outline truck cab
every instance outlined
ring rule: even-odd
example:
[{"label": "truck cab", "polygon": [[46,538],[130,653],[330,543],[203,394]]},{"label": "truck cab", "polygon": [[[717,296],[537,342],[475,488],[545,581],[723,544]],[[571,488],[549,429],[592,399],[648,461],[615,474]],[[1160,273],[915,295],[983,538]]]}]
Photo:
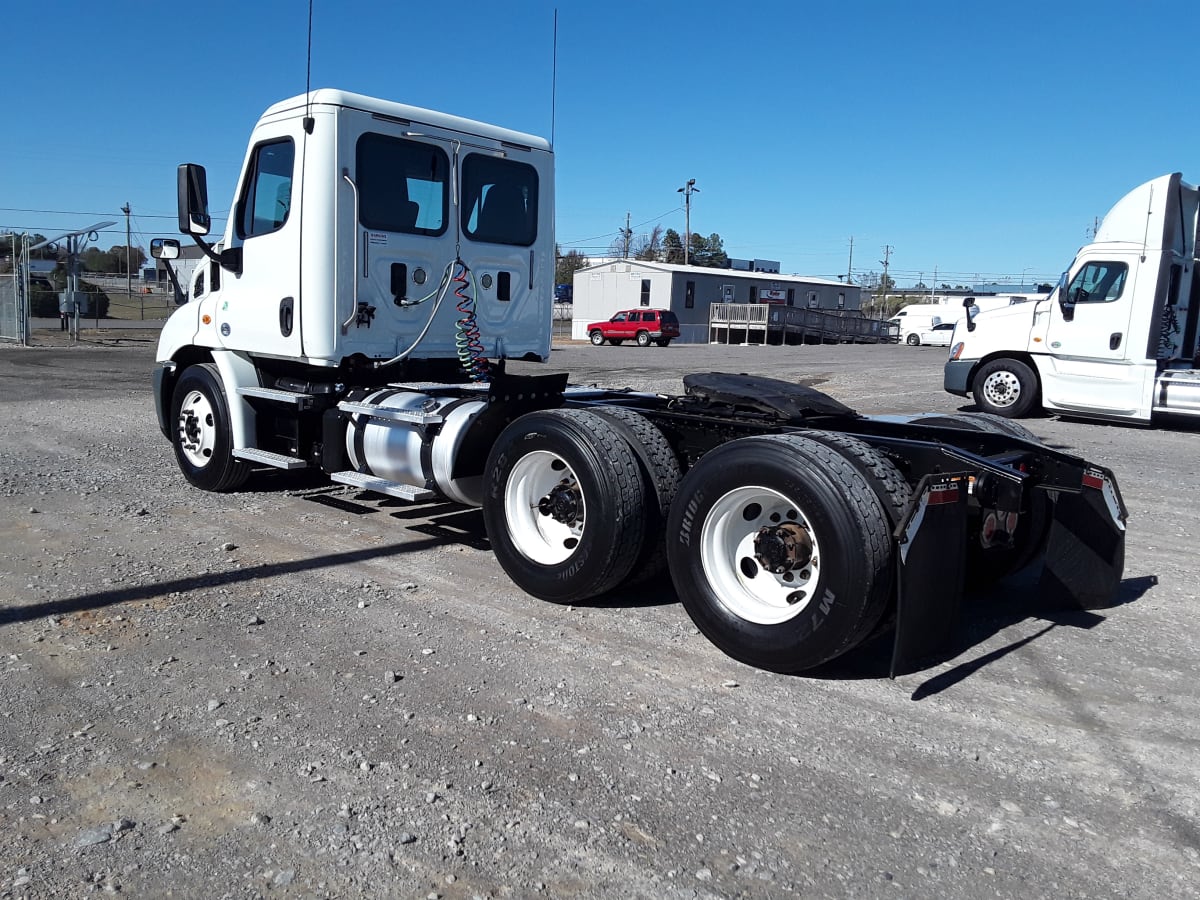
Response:
[{"label": "truck cab", "polygon": [[[195,301],[202,307],[168,326],[160,358],[190,344],[308,367],[340,367],[353,360],[366,365],[397,359],[421,337],[421,358],[459,360],[466,342],[477,357],[547,359],[550,340],[550,299],[553,281],[553,178],[549,144],[540,138],[440,113],[340,91],[320,90],[270,106],[253,129],[226,229]],[[209,229],[205,170],[189,165],[180,167],[181,231],[204,241]],[[466,263],[465,276],[477,291],[473,322],[464,337],[461,281],[452,285],[456,261]]]},{"label": "truck cab", "polygon": [[1197,370],[1197,325],[1200,314],[1200,279],[1195,278],[1198,190],[1176,173],[1145,183],[1122,198],[1105,217],[1092,242],[1081,249],[1048,298],[967,317],[957,326],[944,376],[944,389],[960,396],[971,394],[983,411],[1016,418],[1043,410],[1065,414],[1149,423],[1156,414],[1200,415],[1200,374]]}]

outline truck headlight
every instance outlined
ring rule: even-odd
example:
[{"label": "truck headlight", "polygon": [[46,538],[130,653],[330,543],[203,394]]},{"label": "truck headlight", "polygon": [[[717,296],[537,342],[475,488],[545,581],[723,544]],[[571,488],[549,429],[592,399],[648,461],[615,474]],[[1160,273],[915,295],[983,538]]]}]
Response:
[{"label": "truck headlight", "polygon": [[952,360],[958,360],[965,346],[965,342],[958,342],[951,347],[950,358]]}]

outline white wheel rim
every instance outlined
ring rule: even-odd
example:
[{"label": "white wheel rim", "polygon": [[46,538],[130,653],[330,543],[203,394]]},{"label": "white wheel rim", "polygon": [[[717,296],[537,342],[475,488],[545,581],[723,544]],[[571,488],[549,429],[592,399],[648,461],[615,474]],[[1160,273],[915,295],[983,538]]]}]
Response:
[{"label": "white wheel rim", "polygon": [[1021,393],[1021,387],[1019,379],[1013,373],[1006,370],[1000,370],[989,375],[985,380],[983,386],[983,391],[988,402],[997,407],[1009,407],[1016,403]]},{"label": "white wheel rim", "polygon": [[[561,457],[548,451],[535,451],[523,457],[514,465],[505,488],[505,508],[509,535],[515,548],[524,556],[542,565],[554,565],[564,562],[575,552],[583,533],[585,518],[585,506],[577,475]],[[573,497],[577,514],[571,521],[565,521],[546,511],[546,502],[553,490]]]},{"label": "white wheel rim", "polygon": [[[801,509],[782,494],[765,487],[745,486],[731,491],[716,501],[703,523],[701,533],[701,560],[706,577],[722,603],[735,615],[755,624],[774,625],[789,621],[805,609],[813,598],[820,575],[820,551],[815,535]],[[812,543],[811,561],[800,570],[777,574],[769,571],[756,560],[755,541],[760,529],[789,522],[803,527]]]},{"label": "white wheel rim", "polygon": [[192,390],[185,397],[181,404],[177,424],[177,434],[180,448],[187,460],[195,467],[202,468],[211,461],[216,444],[217,436],[216,420],[213,407],[207,396],[199,390]]}]

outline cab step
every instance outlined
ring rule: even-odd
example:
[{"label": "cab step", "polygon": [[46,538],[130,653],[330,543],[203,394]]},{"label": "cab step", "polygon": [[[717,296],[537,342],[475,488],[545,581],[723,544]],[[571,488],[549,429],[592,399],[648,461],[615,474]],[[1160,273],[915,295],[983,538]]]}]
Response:
[{"label": "cab step", "polygon": [[242,396],[268,400],[274,402],[296,406],[302,410],[310,407],[315,399],[313,394],[254,386],[238,387],[236,392]]},{"label": "cab step", "polygon": [[368,403],[349,401],[343,401],[338,404],[338,409],[353,414],[364,415],[383,420],[421,425],[439,424],[444,420],[440,412],[425,412],[390,408]]},{"label": "cab step", "polygon": [[350,470],[330,474],[330,479],[335,482],[352,486],[366,491],[370,491],[413,502],[432,499],[438,496],[435,491],[406,484],[391,481],[356,471]]},{"label": "cab step", "polygon": [[257,463],[280,469],[289,470],[308,468],[310,464],[305,460],[294,457],[255,448],[234,448],[232,454],[235,458]]},{"label": "cab step", "polygon": [[1164,370],[1158,377],[1156,388],[1156,401],[1153,406],[1154,412],[1184,415],[1200,415],[1200,371],[1193,369]]}]

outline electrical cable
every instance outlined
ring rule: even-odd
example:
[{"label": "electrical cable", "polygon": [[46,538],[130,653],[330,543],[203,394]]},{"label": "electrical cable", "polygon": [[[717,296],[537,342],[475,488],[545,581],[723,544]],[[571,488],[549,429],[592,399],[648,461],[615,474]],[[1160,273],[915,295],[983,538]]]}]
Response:
[{"label": "electrical cable", "polygon": [[[477,292],[473,275],[464,262],[458,259],[457,264],[462,269],[451,279],[459,285],[454,292],[458,300],[457,307],[460,317],[456,323],[456,335],[455,340],[457,355],[464,371],[472,382],[490,382],[489,365],[480,336],[476,315],[476,302]],[[471,296],[469,297],[463,292],[468,283],[468,276],[470,274]]]}]

